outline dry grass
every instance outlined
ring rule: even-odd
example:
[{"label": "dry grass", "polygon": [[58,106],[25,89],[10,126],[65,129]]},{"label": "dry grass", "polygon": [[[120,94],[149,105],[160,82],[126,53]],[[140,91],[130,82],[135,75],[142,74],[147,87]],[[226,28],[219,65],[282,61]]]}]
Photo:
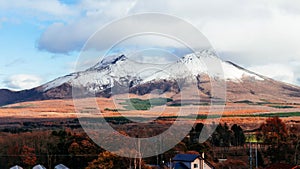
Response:
[{"label": "dry grass", "polygon": [[[106,109],[123,109],[122,105],[119,104],[121,100],[114,98],[96,98],[98,99],[89,98],[75,101],[71,100],[52,100],[27,102],[9,105],[0,108],[0,118],[46,118],[75,118],[78,116],[87,116],[91,117],[95,116],[99,117],[100,116],[110,117],[114,116],[135,117],[150,117],[186,115],[192,114],[190,112],[201,114],[211,114],[220,113],[224,115],[249,115],[259,113],[285,112],[300,111],[300,108],[282,109],[266,106],[268,105],[251,105],[240,103],[228,103],[222,112],[222,106],[216,106],[210,113],[210,106],[179,107],[165,106],[158,106],[146,111],[137,110],[125,111],[120,111],[114,112]],[[265,121],[266,117],[222,117],[221,122],[226,122],[230,124],[236,123],[248,126],[259,124]],[[294,117],[292,118],[283,118],[284,121],[289,122],[297,120],[300,121],[300,117]],[[199,119],[198,122],[210,123],[217,119],[211,119],[203,120]],[[150,97],[146,95],[141,98],[146,99]],[[138,97],[134,95],[130,95],[130,98]],[[128,96],[120,96],[124,98]],[[76,112],[74,106],[76,104]],[[80,114],[75,113],[80,111]]]}]

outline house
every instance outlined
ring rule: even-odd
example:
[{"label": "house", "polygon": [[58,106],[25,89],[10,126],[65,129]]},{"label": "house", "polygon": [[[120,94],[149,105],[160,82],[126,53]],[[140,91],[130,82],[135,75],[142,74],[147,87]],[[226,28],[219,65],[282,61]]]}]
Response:
[{"label": "house", "polygon": [[202,154],[202,156],[194,154],[178,154],[173,158],[172,162],[173,160],[172,168],[175,169],[214,169],[214,168],[209,162],[204,159],[204,154]]},{"label": "house", "polygon": [[56,169],[69,169],[69,168],[62,164],[58,164],[60,165],[57,165],[53,168]]},{"label": "house", "polygon": [[33,169],[47,169],[43,166],[41,165],[37,165],[32,168]]},{"label": "house", "polygon": [[23,169],[23,168],[17,165],[10,168],[11,169]]}]

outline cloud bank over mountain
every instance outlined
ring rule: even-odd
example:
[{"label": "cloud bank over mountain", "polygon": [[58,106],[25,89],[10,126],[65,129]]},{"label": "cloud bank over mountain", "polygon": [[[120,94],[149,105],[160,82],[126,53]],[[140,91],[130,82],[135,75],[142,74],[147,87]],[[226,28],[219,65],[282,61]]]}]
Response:
[{"label": "cloud bank over mountain", "polygon": [[[298,45],[300,41],[300,2],[280,0],[275,1],[257,0],[244,2],[231,0],[225,1],[220,0],[206,1],[202,1],[192,0],[187,2],[183,2],[179,0],[172,0],[162,1],[156,0],[152,1],[140,0],[119,0],[113,1],[105,0],[101,1],[89,0],[66,1],[62,0],[43,0],[45,1],[32,0],[10,1],[0,0],[0,30],[3,24],[10,23],[16,24],[25,23],[37,26],[41,32],[35,41],[35,45],[37,50],[59,55],[64,56],[79,52],[86,41],[95,31],[104,26],[117,19],[130,15],[147,12],[155,12],[173,15],[186,20],[196,27],[208,38],[212,45],[218,52],[223,59],[232,61],[252,70],[257,70],[257,72],[276,79],[299,85],[300,74],[298,68],[300,64],[300,49]],[[281,75],[274,75],[274,67],[283,68]],[[131,29],[131,27],[125,26],[119,29]],[[11,76],[22,73],[23,72],[13,74],[5,73]],[[263,71],[267,68],[273,69],[270,71]]]}]

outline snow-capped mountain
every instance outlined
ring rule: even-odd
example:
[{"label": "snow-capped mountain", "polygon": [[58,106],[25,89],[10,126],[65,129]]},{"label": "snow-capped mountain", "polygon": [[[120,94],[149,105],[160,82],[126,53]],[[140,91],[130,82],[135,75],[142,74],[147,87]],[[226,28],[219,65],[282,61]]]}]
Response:
[{"label": "snow-capped mountain", "polygon": [[[159,64],[139,63],[129,59],[124,55],[108,57],[85,71],[74,73],[54,80],[42,86],[43,92],[60,86],[66,83],[74,87],[84,88],[91,92],[100,92],[105,89],[113,87],[116,83],[120,85],[130,85],[131,87],[149,82],[153,82],[161,80],[175,80],[179,78],[188,78],[188,76],[195,77],[201,74],[207,74],[210,76],[237,82],[242,81],[243,78],[247,77],[251,77],[257,80],[265,80],[260,76],[255,74],[236,67],[236,66],[228,62],[224,62],[217,58],[215,53],[210,50],[205,50],[200,52],[189,54],[180,59],[174,63],[163,65]],[[209,65],[214,65],[218,66],[219,72],[210,71],[208,68]]]},{"label": "snow-capped mountain", "polygon": [[72,98],[72,91],[76,90],[83,95],[82,97],[96,96],[109,97],[112,95],[127,92],[141,95],[149,93],[154,90],[158,89],[164,92],[169,92],[180,93],[177,81],[182,78],[185,82],[196,80],[198,89],[208,98],[211,98],[210,91],[210,79],[217,81],[222,81],[226,82],[227,88],[227,101],[232,102],[243,100],[277,99],[284,101],[300,98],[300,88],[276,81],[254,73],[232,63],[223,61],[218,58],[213,50],[204,50],[196,53],[189,54],[181,58],[177,62],[166,64],[160,64],[140,63],[128,58],[124,55],[111,56],[104,59],[87,70],[73,73],[66,76],[60,77],[39,87],[29,90],[14,92],[7,90],[0,90],[0,95],[10,96],[8,97],[1,97],[0,101],[0,105],[8,104],[17,102],[33,100],[52,99],[59,99]]}]

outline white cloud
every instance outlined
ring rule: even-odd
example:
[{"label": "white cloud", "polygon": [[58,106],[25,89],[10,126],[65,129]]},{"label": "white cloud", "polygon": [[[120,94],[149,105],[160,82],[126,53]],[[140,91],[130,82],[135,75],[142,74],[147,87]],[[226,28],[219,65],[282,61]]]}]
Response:
[{"label": "white cloud", "polygon": [[[300,50],[297,45],[300,41],[300,12],[287,10],[292,7],[294,3],[288,3],[282,0],[272,1],[261,1],[257,0],[244,2],[239,2],[232,0],[224,1],[220,0],[210,1],[198,1],[194,0],[183,3],[181,0],[165,1],[156,0],[153,2],[143,0],[137,1],[132,0],[106,1],[94,1],[90,0],[79,3],[76,9],[84,11],[84,15],[77,19],[65,24],[55,23],[49,27],[41,37],[39,41],[39,48],[47,50],[51,52],[65,52],[75,50],[79,50],[90,35],[103,26],[111,21],[127,15],[142,12],[162,12],[186,19],[199,28],[208,38],[217,49],[222,52],[233,52],[242,57],[248,63],[255,60],[268,62],[281,59],[283,55],[291,59],[299,56]],[[128,25],[125,25],[119,30],[126,29]]]},{"label": "white cloud", "polygon": [[268,64],[266,65],[260,65],[249,67],[248,69],[262,75],[264,75],[273,79],[281,81],[288,83],[292,83],[296,84],[298,79],[299,77],[300,79],[300,75],[295,74],[296,68],[297,67],[292,67],[291,65],[279,64]]},{"label": "white cloud", "polygon": [[267,21],[261,20],[251,20],[235,22],[227,21],[212,22],[205,27],[203,31],[216,48],[220,51],[231,52],[238,58],[230,58],[235,59],[248,65],[255,63],[264,64],[271,62],[278,62],[295,60],[300,59],[300,48],[297,46],[300,42],[300,21],[300,16],[295,17],[289,16],[281,16],[277,14],[273,18]]},{"label": "white cloud", "polygon": [[[71,52],[75,50],[80,50],[89,35],[93,32],[93,28],[90,24],[90,26],[82,26],[85,25],[89,25],[89,23],[83,24],[85,23],[78,22],[80,23],[74,23],[74,25],[66,25],[62,23],[55,23],[48,27],[46,31],[41,36],[38,42],[38,46],[37,47],[42,50],[46,50],[53,53],[66,53]],[[77,29],[80,27],[82,29]]]},{"label": "white cloud", "polygon": [[[180,0],[165,0],[167,1],[155,0],[151,1],[145,0],[117,0],[113,1],[105,0],[101,1],[89,0],[84,0],[72,5],[66,5],[57,0],[47,0],[43,1],[35,0],[16,0],[10,1],[0,0],[0,10],[10,10],[19,11],[28,15],[36,15],[39,19],[39,15],[51,19],[55,22],[48,26],[38,41],[37,48],[55,53],[66,53],[74,51],[79,51],[90,35],[103,26],[114,20],[131,14],[147,12],[159,12],[173,15],[185,19],[197,27],[209,40],[221,55],[224,58],[246,67],[253,67],[258,70],[255,66],[260,65],[269,65],[266,67],[272,69],[274,65],[278,64],[283,65],[291,65],[293,61],[300,61],[300,49],[298,46],[300,43],[300,2],[296,1],[276,0],[272,1],[264,0],[240,1],[232,0],[219,0],[203,1],[193,0],[184,2]],[[291,83],[297,82],[297,76],[300,72],[293,67],[290,71],[282,67],[284,73],[281,78]],[[129,29],[140,26],[138,24],[134,25],[125,24],[118,30]],[[110,39],[102,39],[101,44],[110,43]],[[268,75],[274,76],[269,72],[264,72]],[[292,77],[291,70],[295,77]]]},{"label": "white cloud", "polygon": [[[100,1],[99,1],[87,0],[88,1],[83,1],[73,8],[83,15],[64,24],[65,21],[60,22],[56,22],[49,26],[41,36],[38,42],[38,49],[49,51],[55,53],[66,53],[74,51],[79,51],[91,35],[106,24],[117,18],[123,17],[127,15],[131,6],[134,6],[135,0]],[[108,39],[102,39],[103,42],[110,40]]]},{"label": "white cloud", "polygon": [[24,89],[30,89],[34,87],[36,87],[40,85],[42,81],[41,78],[35,75],[24,74],[20,74],[16,75],[13,75],[7,78],[4,82],[5,86],[11,89],[21,90]]}]

